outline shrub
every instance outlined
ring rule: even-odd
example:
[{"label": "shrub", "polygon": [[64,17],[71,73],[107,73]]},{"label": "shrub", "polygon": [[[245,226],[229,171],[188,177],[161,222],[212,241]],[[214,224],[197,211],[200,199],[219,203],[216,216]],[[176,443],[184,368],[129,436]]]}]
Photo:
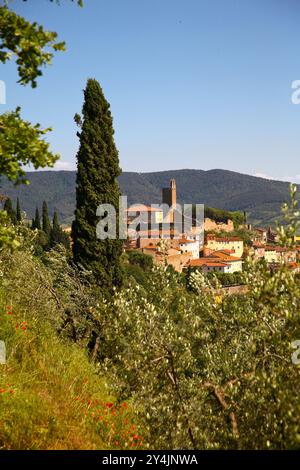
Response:
[{"label": "shrub", "polygon": [[139,428],[133,420],[131,404],[126,405],[126,409],[116,402],[116,397],[111,395],[108,376],[99,375],[99,367],[91,362],[88,356],[87,344],[92,330],[95,326],[92,322],[93,298],[88,289],[80,281],[76,272],[67,262],[62,252],[52,251],[47,256],[47,267],[34,257],[24,248],[20,251],[12,254],[2,253],[0,257],[1,282],[0,287],[0,339],[5,342],[7,351],[7,361],[5,365],[0,365],[0,448],[5,449],[104,449],[123,448],[142,445]]}]

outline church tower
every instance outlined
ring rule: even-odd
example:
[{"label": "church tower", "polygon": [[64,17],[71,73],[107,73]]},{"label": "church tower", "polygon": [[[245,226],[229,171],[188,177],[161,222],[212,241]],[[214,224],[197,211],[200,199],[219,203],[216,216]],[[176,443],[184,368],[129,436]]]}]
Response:
[{"label": "church tower", "polygon": [[[167,205],[171,208],[172,206],[176,206],[176,183],[175,179],[171,179],[170,182],[170,186],[167,188],[163,188],[162,191],[162,203]],[[174,210],[171,210],[168,215],[164,213],[165,221],[165,222],[174,223]]]},{"label": "church tower", "polygon": [[171,179],[170,182],[170,186],[167,188],[163,188],[162,191],[162,200],[163,204],[167,204],[170,208],[172,205],[176,205],[176,183],[175,179]]}]

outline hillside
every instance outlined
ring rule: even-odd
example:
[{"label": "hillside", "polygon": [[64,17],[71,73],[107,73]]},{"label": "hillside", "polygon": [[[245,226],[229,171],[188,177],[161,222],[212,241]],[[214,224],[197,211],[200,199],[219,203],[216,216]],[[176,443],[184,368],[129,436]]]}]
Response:
[{"label": "hillside", "polygon": [[[273,224],[280,213],[280,205],[289,198],[289,183],[265,179],[220,169],[204,171],[184,169],[149,173],[124,172],[120,177],[120,185],[123,194],[127,194],[129,203],[143,203],[148,204],[161,202],[161,187],[168,186],[170,178],[176,178],[178,203],[203,203],[209,206],[232,211],[239,210],[248,212],[248,220],[255,224]],[[75,203],[75,171],[43,171],[41,172],[29,172],[28,177],[31,182],[30,186],[20,186],[16,188],[10,183],[2,179],[0,183],[0,193],[8,196],[15,200],[19,196],[22,203],[22,207],[26,212],[28,217],[32,217],[36,205],[41,206],[43,199],[48,201],[50,213],[57,209],[62,222],[69,223],[72,219]]]}]

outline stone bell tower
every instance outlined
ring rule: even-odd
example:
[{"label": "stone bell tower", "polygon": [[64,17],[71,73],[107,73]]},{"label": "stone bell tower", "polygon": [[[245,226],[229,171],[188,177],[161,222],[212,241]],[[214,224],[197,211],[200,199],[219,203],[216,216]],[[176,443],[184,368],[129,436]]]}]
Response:
[{"label": "stone bell tower", "polygon": [[[163,188],[162,191],[162,203],[167,205],[171,208],[172,206],[176,206],[176,183],[175,179],[171,179],[170,182],[170,186],[167,188]],[[172,209],[166,217],[164,222],[168,222],[173,223],[174,221],[174,212]]]},{"label": "stone bell tower", "polygon": [[162,191],[162,200],[163,204],[167,204],[170,208],[172,205],[176,205],[176,183],[175,179],[171,179],[170,182],[170,186],[167,188],[163,188]]}]

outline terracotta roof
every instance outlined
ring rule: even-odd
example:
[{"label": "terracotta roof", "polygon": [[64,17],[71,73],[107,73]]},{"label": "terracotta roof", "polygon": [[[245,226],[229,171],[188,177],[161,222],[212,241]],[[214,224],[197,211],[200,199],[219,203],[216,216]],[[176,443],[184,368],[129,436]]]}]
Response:
[{"label": "terracotta roof", "polygon": [[216,257],[222,259],[222,260],[231,262],[232,261],[240,261],[241,259],[242,258],[232,256],[230,255],[228,256],[227,254],[220,252],[217,251],[210,254],[209,258],[214,258]]},{"label": "terracotta roof", "polygon": [[179,244],[194,243],[195,243],[195,240],[191,240],[184,238],[180,239],[178,239]]},{"label": "terracotta roof", "polygon": [[207,265],[213,263],[216,265],[220,265],[225,264],[220,258],[220,260],[212,258],[207,258],[207,257],[205,258],[201,258],[190,260],[189,265],[192,266],[200,266]]},{"label": "terracotta roof", "polygon": [[295,262],[292,262],[288,264],[289,269],[296,269],[300,268],[300,265]]},{"label": "terracotta roof", "polygon": [[215,262],[208,262],[204,264],[201,266],[214,267],[228,267],[228,264]]},{"label": "terracotta roof", "polygon": [[273,246],[265,246],[265,251],[276,251],[276,249],[275,245]]},{"label": "terracotta roof", "polygon": [[144,250],[158,251],[157,248],[149,245],[146,246],[141,249]]},{"label": "terracotta roof", "polygon": [[243,240],[241,238],[237,237],[217,237],[213,235],[207,235],[207,240],[215,240],[217,242],[224,242],[237,241],[242,242]]},{"label": "terracotta roof", "polygon": [[292,248],[284,247],[276,245],[272,246],[273,245],[267,245],[269,246],[265,246],[265,251],[275,251],[280,253],[281,252],[293,252],[297,251],[296,249]]},{"label": "terracotta roof", "polygon": [[252,246],[255,248],[265,248],[265,245],[263,243],[259,242],[254,242]]}]

